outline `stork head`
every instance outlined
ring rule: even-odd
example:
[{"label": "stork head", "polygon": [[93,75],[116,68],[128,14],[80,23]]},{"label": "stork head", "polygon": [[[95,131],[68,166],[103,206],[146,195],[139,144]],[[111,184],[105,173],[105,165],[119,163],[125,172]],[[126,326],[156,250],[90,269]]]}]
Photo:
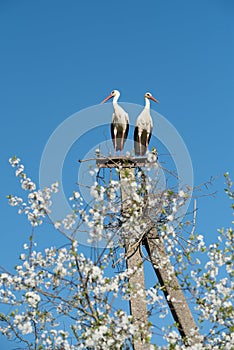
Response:
[{"label": "stork head", "polygon": [[144,96],[144,97],[153,101],[157,103],[159,103],[159,101],[155,98],[153,97],[151,93],[147,92]]},{"label": "stork head", "polygon": [[116,102],[117,101],[120,95],[120,92],[118,90],[114,90],[109,94],[111,95],[109,95],[101,102],[102,104],[106,102],[110,99],[115,97]]}]

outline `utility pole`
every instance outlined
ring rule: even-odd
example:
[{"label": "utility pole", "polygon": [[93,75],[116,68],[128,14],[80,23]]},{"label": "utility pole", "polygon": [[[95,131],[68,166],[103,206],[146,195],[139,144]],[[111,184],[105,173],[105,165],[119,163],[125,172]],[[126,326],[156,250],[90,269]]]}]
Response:
[{"label": "utility pole", "polygon": [[[133,270],[134,272],[129,278],[129,283],[133,291],[130,296],[130,311],[133,318],[133,322],[138,326],[143,325],[143,327],[148,326],[148,312],[146,302],[144,271],[143,263],[139,244],[134,248],[134,242],[130,242],[130,240],[126,238],[125,243],[126,256],[126,260],[127,268]],[[129,209],[129,199],[132,195],[132,188],[131,184],[135,182],[134,167],[122,167],[119,173],[120,181],[120,185],[122,204],[122,214],[123,218],[127,220],[128,213]],[[134,350],[150,350],[150,344],[145,343],[139,339],[134,339],[133,346]],[[141,291],[141,296],[139,295],[136,296],[136,291]]]},{"label": "utility pole", "polygon": [[[199,336],[199,332],[192,315],[183,292],[181,288],[172,266],[171,265],[164,248],[163,242],[158,235],[156,228],[152,227],[149,231],[144,241],[147,252],[162,289],[164,294],[173,317],[178,327],[179,332],[184,341],[185,344],[192,345],[198,343]],[[190,344],[188,344],[188,337],[190,340]]]},{"label": "utility pole", "polygon": [[[178,327],[178,330],[183,340],[185,345],[190,345],[199,343],[199,332],[192,315],[183,292],[181,288],[173,268],[169,260],[165,251],[163,241],[159,236],[156,229],[149,220],[147,232],[142,242],[135,244],[126,239],[125,244],[127,267],[133,269],[137,268],[136,272],[129,279],[130,284],[134,289],[134,286],[144,291],[139,297],[135,298],[134,291],[130,297],[130,311],[134,321],[138,325],[142,323],[148,325],[148,315],[146,301],[145,286],[143,264],[140,248],[142,243],[145,245],[148,257],[151,262],[164,294],[170,310],[175,321]],[[148,165],[147,158],[140,158],[112,157],[110,158],[97,158],[96,163],[99,168],[118,168],[119,172],[122,206],[122,217],[127,220],[129,207],[129,200],[132,194],[132,188],[131,183],[136,182],[135,177],[134,168]],[[133,345],[134,350],[148,350],[150,346],[137,338]]]}]

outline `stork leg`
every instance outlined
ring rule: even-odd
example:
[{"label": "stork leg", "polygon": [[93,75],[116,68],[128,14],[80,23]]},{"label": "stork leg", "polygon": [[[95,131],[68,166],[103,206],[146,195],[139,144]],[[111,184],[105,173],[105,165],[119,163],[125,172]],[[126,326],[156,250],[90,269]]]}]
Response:
[{"label": "stork leg", "polygon": [[114,141],[114,155],[116,155],[116,151],[117,145],[116,135],[115,134]]},{"label": "stork leg", "polygon": [[117,143],[117,129],[115,126],[114,131],[114,155],[116,155]]},{"label": "stork leg", "polygon": [[149,134],[147,132],[146,141],[146,152],[148,150],[148,146]]},{"label": "stork leg", "polygon": [[142,150],[141,137],[141,133],[139,133],[139,144],[140,152],[140,156],[142,156]]},{"label": "stork leg", "polygon": [[124,135],[125,131],[123,128],[121,139],[121,152],[123,150],[124,142]]}]

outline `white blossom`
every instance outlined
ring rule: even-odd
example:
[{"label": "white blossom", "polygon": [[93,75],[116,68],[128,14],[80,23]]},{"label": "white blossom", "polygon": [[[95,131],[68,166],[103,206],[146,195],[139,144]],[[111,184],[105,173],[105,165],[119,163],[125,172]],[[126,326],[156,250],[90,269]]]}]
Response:
[{"label": "white blossom", "polygon": [[147,154],[147,158],[148,162],[152,163],[157,161],[157,155],[154,154],[150,152]]},{"label": "white blossom", "polygon": [[14,323],[17,327],[18,329],[23,335],[32,333],[33,331],[32,325],[30,321],[26,318],[25,320],[25,316],[21,315],[16,315],[14,319]]},{"label": "white blossom", "polygon": [[15,156],[11,158],[9,158],[9,163],[10,163],[12,167],[14,167],[18,166],[20,162],[20,158],[18,158]]},{"label": "white blossom", "polygon": [[17,168],[15,172],[16,176],[16,177],[20,175],[24,170],[24,167],[21,163],[18,168]]},{"label": "white blossom", "polygon": [[25,295],[27,301],[30,305],[31,306],[34,308],[36,308],[41,299],[39,295],[37,293],[33,292],[27,292]]}]

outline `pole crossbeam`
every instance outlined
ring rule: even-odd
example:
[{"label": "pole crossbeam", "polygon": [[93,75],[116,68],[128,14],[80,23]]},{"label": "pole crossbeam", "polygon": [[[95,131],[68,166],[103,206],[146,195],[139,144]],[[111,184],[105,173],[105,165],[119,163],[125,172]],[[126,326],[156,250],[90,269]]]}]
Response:
[{"label": "pole crossbeam", "polygon": [[146,157],[137,157],[139,158],[133,157],[116,156],[114,157],[100,157],[96,159],[96,163],[99,169],[100,168],[117,168],[121,165],[122,168],[133,168],[138,167],[145,166],[149,163]]},{"label": "pole crossbeam", "polygon": [[[140,250],[141,244],[145,245],[148,256],[151,262],[172,315],[185,345],[190,345],[199,343],[199,332],[190,310],[188,304],[169,259],[166,253],[162,239],[159,236],[156,228],[151,226],[149,221],[149,227],[143,241],[136,244],[130,241],[131,237],[125,239],[126,261],[127,267],[137,271],[129,278],[129,282],[132,287],[141,288],[142,294],[136,297],[135,290],[130,297],[130,311],[136,324],[142,323],[148,325],[148,315],[146,299],[144,273],[142,256]],[[147,158],[106,157],[108,158],[97,158],[96,163],[98,168],[119,168],[120,187],[122,203],[122,217],[127,219],[129,210],[129,200],[132,195],[132,188],[131,183],[136,181],[135,176],[135,168],[146,166],[148,163]],[[134,350],[149,350],[149,345],[137,339],[133,345]]]}]

